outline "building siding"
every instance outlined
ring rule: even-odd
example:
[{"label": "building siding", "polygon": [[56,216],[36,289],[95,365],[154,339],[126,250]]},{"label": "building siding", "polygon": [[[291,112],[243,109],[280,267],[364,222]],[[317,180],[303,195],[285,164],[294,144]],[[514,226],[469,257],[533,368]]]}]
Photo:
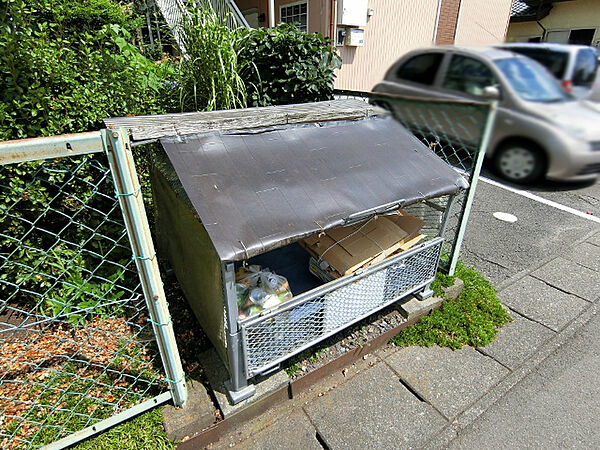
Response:
[{"label": "building siding", "polygon": [[401,56],[412,49],[432,45],[434,36],[438,5],[438,0],[369,0],[369,8],[374,8],[374,13],[364,28],[365,32],[363,47],[355,47],[341,46],[337,47],[342,59],[342,67],[337,72],[335,87],[339,89],[369,90],[382,79],[388,67]]},{"label": "building siding", "polygon": [[504,42],[507,31],[510,15],[512,0],[462,0],[461,4],[459,17],[456,29],[455,40],[455,45],[484,45]]}]

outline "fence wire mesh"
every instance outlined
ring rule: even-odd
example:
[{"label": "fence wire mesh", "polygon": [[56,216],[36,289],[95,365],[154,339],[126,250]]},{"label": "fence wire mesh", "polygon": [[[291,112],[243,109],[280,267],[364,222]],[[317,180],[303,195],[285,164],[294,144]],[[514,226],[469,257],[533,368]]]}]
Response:
[{"label": "fence wire mesh", "polygon": [[326,291],[306,299],[290,308],[286,308],[262,319],[252,321],[248,324],[242,324],[247,373],[251,376],[316,343],[362,318],[373,313],[430,282],[434,279],[441,248],[441,240],[430,241],[423,249],[413,253],[408,252],[397,257],[393,263],[385,266],[357,281],[347,283],[341,287],[329,286]]},{"label": "fence wire mesh", "polygon": [[0,448],[28,448],[50,443],[94,424],[168,390],[122,215],[105,155],[98,154],[0,166]]},{"label": "fence wire mesh", "polygon": [[[380,106],[392,112],[398,121],[448,164],[458,170],[471,184],[478,175],[476,171],[478,156],[481,148],[490,108],[487,102],[466,102],[431,99],[427,100],[356,91],[336,91],[335,97],[361,99],[366,102]],[[444,248],[442,254],[442,265],[447,268],[451,260],[458,257],[459,230],[463,221],[468,219],[467,200],[470,188],[456,196],[454,206],[446,227]]]}]

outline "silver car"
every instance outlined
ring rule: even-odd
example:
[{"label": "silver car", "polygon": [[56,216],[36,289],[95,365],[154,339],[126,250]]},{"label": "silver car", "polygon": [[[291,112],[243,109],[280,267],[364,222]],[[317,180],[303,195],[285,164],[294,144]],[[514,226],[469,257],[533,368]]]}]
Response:
[{"label": "silver car", "polygon": [[596,79],[598,68],[598,50],[592,46],[554,43],[506,43],[495,45],[494,47],[521,54],[537,61],[545,67],[558,79],[565,90],[577,98],[583,99],[590,98],[593,94],[597,95],[600,86],[596,86]]},{"label": "silver car", "polygon": [[489,47],[433,47],[408,53],[389,68],[383,81],[376,85],[372,91],[415,97],[465,100],[480,99],[490,92],[489,86],[496,86],[499,98],[499,106],[495,124],[486,154],[501,177],[517,183],[532,183],[543,176],[559,180],[580,181],[594,179],[600,174],[600,113],[573,98],[565,92],[555,78],[541,65],[527,57],[510,52]]}]

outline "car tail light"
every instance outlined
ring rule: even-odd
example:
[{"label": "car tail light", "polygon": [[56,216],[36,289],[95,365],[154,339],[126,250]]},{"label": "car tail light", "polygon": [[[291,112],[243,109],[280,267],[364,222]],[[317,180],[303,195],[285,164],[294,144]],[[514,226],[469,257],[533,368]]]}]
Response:
[{"label": "car tail light", "polygon": [[562,82],[562,86],[566,92],[571,93],[573,88],[572,81],[568,80],[563,80]]}]

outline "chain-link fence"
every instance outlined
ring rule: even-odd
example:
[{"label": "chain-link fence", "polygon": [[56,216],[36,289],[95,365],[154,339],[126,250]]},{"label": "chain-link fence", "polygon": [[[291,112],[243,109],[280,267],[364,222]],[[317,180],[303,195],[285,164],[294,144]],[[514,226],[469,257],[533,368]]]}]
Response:
[{"label": "chain-link fence", "polygon": [[[139,228],[136,218],[126,211],[129,228],[125,225],[122,207],[125,198],[139,196],[139,192],[124,192],[123,177],[115,177],[104,152],[15,163],[14,149],[8,149],[12,154],[11,163],[0,165],[0,448],[29,448],[51,443],[66,437],[68,444],[102,430],[102,420],[120,414],[126,418],[133,413],[170,399],[173,368],[165,371],[161,358],[164,354],[164,341],[154,337],[158,330],[171,326],[147,306],[147,274],[138,275],[139,264],[153,256],[132,252],[137,248],[127,229]],[[63,154],[73,153],[73,149],[66,139]],[[6,149],[0,145],[0,156],[5,163]],[[97,139],[101,149],[102,142],[98,132]],[[68,440],[77,431],[79,437]]]},{"label": "chain-link fence", "polygon": [[421,99],[376,93],[339,90],[335,92],[335,98],[356,98],[382,107],[392,112],[397,120],[447,163],[463,174],[470,184],[469,189],[457,196],[452,216],[450,217],[446,228],[444,248],[442,254],[442,266],[451,273],[454,273],[469,215],[489,135],[495,114],[495,102],[472,102],[435,99]]}]

